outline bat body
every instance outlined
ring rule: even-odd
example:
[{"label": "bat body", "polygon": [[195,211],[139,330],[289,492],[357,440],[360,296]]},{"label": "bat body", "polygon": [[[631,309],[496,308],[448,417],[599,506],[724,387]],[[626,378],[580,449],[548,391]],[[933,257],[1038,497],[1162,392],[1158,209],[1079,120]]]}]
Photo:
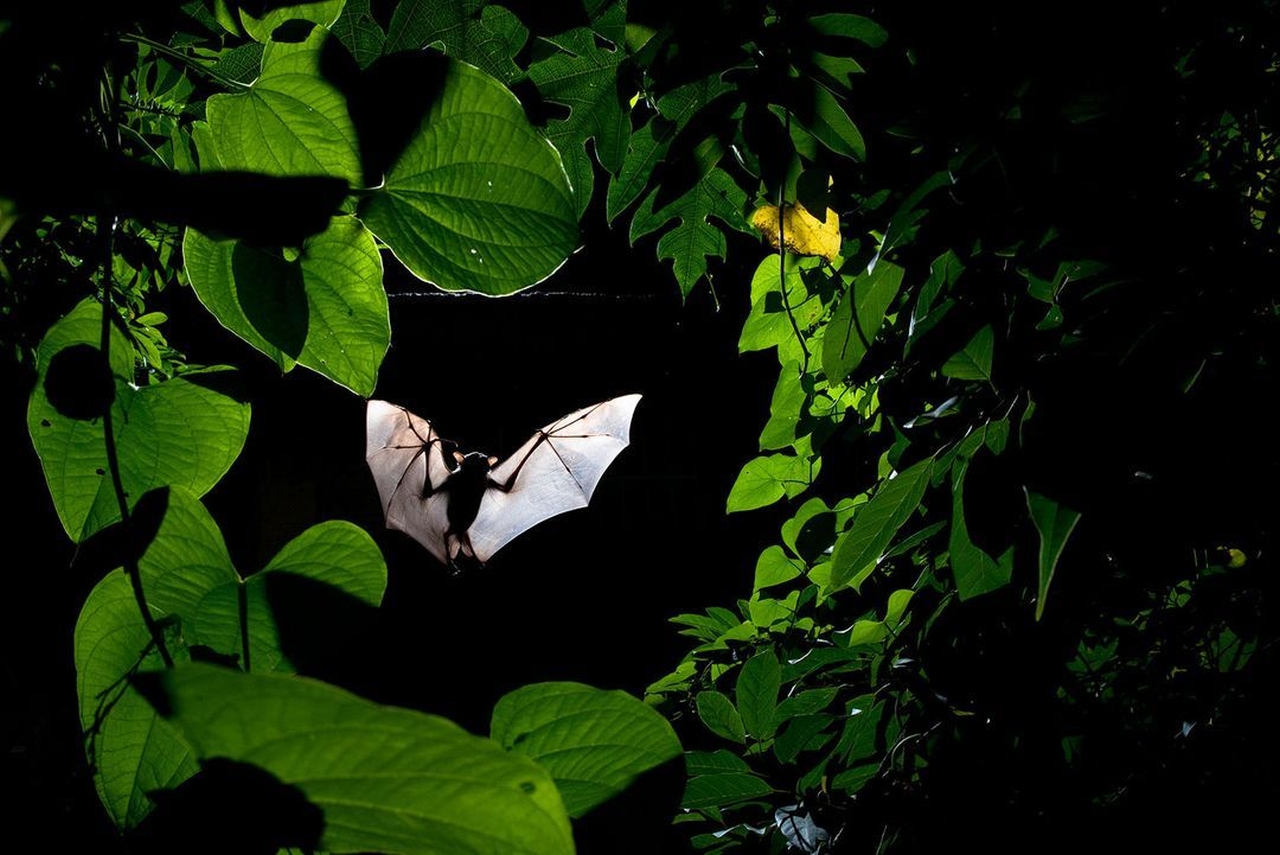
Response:
[{"label": "bat body", "polygon": [[388,528],[405,531],[443,563],[453,566],[486,563],[502,546],[527,529],[552,516],[587,505],[602,474],[629,441],[630,421],[641,396],[632,393],[579,410],[543,427],[503,462],[479,452],[461,453],[456,444],[439,436],[430,422],[386,401],[370,400],[367,409],[367,460],[379,491]]}]

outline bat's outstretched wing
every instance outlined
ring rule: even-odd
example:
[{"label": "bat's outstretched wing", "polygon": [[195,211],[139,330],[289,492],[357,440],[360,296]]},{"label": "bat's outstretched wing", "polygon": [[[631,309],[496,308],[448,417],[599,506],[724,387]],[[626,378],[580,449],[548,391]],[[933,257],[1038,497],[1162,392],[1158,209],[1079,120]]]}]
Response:
[{"label": "bat's outstretched wing", "polygon": [[607,467],[628,444],[632,415],[642,395],[630,393],[574,412],[542,428],[517,451],[489,473],[490,484],[481,501],[476,518],[468,530],[469,540],[479,561],[483,563],[514,537],[545,519],[573,509],[586,507],[597,484]]},{"label": "bat's outstretched wing", "polygon": [[447,508],[448,496],[442,489],[451,472],[442,449],[443,441],[428,421],[386,401],[372,400],[368,402],[366,417],[367,435],[366,457],[379,492],[388,528],[401,530],[420,542],[443,563],[449,563],[445,534],[448,528]]}]

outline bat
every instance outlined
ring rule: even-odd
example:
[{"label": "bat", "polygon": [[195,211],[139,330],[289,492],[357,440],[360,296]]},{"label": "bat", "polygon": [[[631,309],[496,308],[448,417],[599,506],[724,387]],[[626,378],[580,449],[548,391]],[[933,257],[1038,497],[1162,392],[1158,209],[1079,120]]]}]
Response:
[{"label": "bat", "polygon": [[368,401],[366,457],[378,489],[388,528],[403,531],[426,547],[438,560],[456,570],[464,566],[483,566],[497,551],[521,533],[547,518],[587,505],[604,471],[628,444],[632,415],[642,395],[630,393],[575,411],[541,428],[504,462],[480,452],[463,453],[455,443],[440,436],[430,422],[397,405],[379,400]]}]

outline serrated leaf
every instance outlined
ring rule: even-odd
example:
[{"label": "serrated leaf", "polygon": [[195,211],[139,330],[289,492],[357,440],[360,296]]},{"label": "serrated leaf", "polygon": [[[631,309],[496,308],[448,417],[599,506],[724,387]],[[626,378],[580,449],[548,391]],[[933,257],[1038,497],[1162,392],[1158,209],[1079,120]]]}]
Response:
[{"label": "serrated leaf", "polygon": [[419,128],[387,174],[383,188],[367,197],[360,209],[361,218],[411,272],[445,290],[505,295],[527,288],[552,274],[578,245],[578,224],[572,193],[556,150],[529,124],[518,101],[498,81],[459,61],[440,59],[443,82]]},{"label": "serrated leaf", "polygon": [[200,300],[223,325],[275,361],[286,372],[297,362],[364,396],[373,393],[377,373],[390,342],[389,308],[383,287],[381,258],[371,233],[353,216],[335,217],[326,231],[305,239],[300,255],[289,260],[276,250],[253,247],[239,241],[211,239],[190,228],[183,239],[184,263],[192,286]]},{"label": "serrated leaf", "polygon": [[990,325],[986,325],[978,331],[962,350],[952,355],[942,367],[943,375],[957,379],[990,382],[993,362],[994,332]]},{"label": "serrated leaf", "polygon": [[848,282],[848,287],[828,324],[823,338],[822,353],[823,370],[831,384],[841,383],[861,362],[883,323],[887,312],[900,289],[904,272],[902,267],[880,260],[871,271],[859,274]]},{"label": "serrated leaf", "polygon": [[[172,485],[202,496],[225,474],[243,447],[249,424],[249,407],[215,390],[235,375],[230,369],[212,368],[146,386],[133,385],[133,352],[120,334],[112,330],[110,356],[114,398],[110,403],[123,488],[131,502],[156,487]],[[69,537],[77,543],[119,519],[119,509],[107,462],[102,418],[76,418],[62,413],[48,395],[51,383],[57,400],[62,382],[75,382],[75,369],[49,371],[57,355],[90,349],[96,353],[101,334],[101,307],[94,299],[86,299],[49,330],[37,351],[37,382],[28,402],[28,428],[59,517]]]},{"label": "serrated leaf", "polygon": [[333,176],[358,186],[362,181],[358,139],[343,92],[326,80],[321,70],[322,48],[329,33],[317,27],[305,41],[296,43],[269,42],[263,52],[261,73],[246,92],[210,96],[205,111],[221,168],[264,173],[276,176]]},{"label": "serrated leaf", "polygon": [[717,691],[701,691],[696,697],[696,704],[699,717],[705,726],[714,733],[726,739],[741,744],[745,744],[745,734],[743,721],[738,711],[727,696]]},{"label": "serrated leaf", "polygon": [[419,855],[524,853],[528,855],[570,855],[573,851],[572,832],[559,794],[548,773],[531,760],[506,752],[490,740],[472,736],[445,719],[405,709],[376,705],[327,684],[289,675],[248,675],[209,666],[193,665],[137,679],[142,690],[184,735],[201,759],[223,758],[260,767],[287,786],[295,787],[324,814],[319,848],[333,852],[381,851]]},{"label": "serrated leaf", "polygon": [[748,233],[749,227],[741,214],[748,198],[728,174],[719,169],[712,169],[692,190],[655,212],[653,206],[659,190],[655,189],[644,200],[633,218],[629,238],[632,244],[645,235],[667,227],[672,220],[678,220],[676,226],[665,232],[658,241],[657,256],[659,260],[672,259],[673,271],[683,296],[687,297],[697,283],[706,275],[708,258],[725,258],[726,242],[722,230],[711,224],[710,218],[715,217],[729,227]]},{"label": "serrated leaf", "polygon": [[569,117],[549,121],[546,129],[548,137],[560,152],[574,190],[578,215],[585,211],[592,195],[593,171],[586,147],[589,140],[594,140],[594,150],[601,165],[612,174],[619,173],[626,155],[631,126],[617,85],[618,67],[625,55],[621,47],[606,49],[598,45],[595,33],[589,28],[577,28],[558,36],[545,38],[559,50],[529,67],[528,75],[545,100],[568,107]]},{"label": "serrated leaf", "polygon": [[1053,578],[1057,564],[1067,541],[1081,517],[1080,513],[1067,508],[1040,494],[1024,488],[1029,511],[1040,538],[1039,559],[1039,581],[1035,617],[1038,622],[1043,614],[1048,590]]},{"label": "serrated leaf", "polygon": [[747,660],[739,673],[735,689],[736,705],[747,734],[757,741],[765,741],[773,736],[777,726],[776,709],[781,677],[779,661],[772,649],[766,649]]},{"label": "serrated leaf", "polygon": [[849,530],[838,541],[833,555],[830,588],[836,590],[851,584],[856,588],[860,586],[860,581],[872,570],[891,543],[894,537],[920,504],[930,479],[932,460],[925,458],[882,485],[873,497],[857,511]]},{"label": "serrated leaf", "polygon": [[387,54],[439,44],[447,54],[479,68],[489,75],[505,83],[511,82],[523,72],[513,59],[527,41],[528,31],[514,14],[504,7],[481,0],[402,0],[397,6],[388,27],[385,49]]},{"label": "serrated leaf", "polygon": [[600,690],[577,683],[560,682],[529,685],[502,696],[493,710],[490,737],[506,750],[529,757],[544,767],[555,781],[570,817],[578,818],[625,790],[642,774],[680,756],[683,750],[669,723],[651,708],[624,692]]}]

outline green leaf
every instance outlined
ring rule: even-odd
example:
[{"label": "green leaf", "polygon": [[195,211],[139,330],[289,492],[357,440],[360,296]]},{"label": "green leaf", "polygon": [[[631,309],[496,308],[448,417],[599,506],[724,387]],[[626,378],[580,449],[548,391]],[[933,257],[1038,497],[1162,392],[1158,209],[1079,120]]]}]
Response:
[{"label": "green leaf", "polygon": [[647,705],[622,691],[605,691],[576,683],[563,682],[528,685],[501,697],[493,711],[490,737],[508,751],[528,757],[546,768],[557,785],[569,816],[578,818],[625,790],[642,774],[681,755],[681,744],[665,719]]},{"label": "green leaf", "polygon": [[574,190],[578,217],[584,213],[592,195],[593,170],[585,145],[593,139],[596,156],[602,166],[612,174],[619,173],[626,154],[631,125],[618,86],[618,67],[624,56],[622,48],[606,49],[600,46],[592,29],[582,27],[544,40],[559,50],[546,58],[529,66],[528,75],[545,100],[568,107],[568,118],[549,120],[546,130],[548,137],[560,152]]},{"label": "green leaf", "polygon": [[521,75],[523,70],[512,60],[527,41],[528,31],[514,14],[504,7],[481,0],[402,0],[397,6],[388,27],[385,52],[389,54],[439,44],[447,54],[472,65],[504,83],[509,83]]},{"label": "green leaf", "polygon": [[823,339],[822,362],[824,372],[831,383],[841,383],[859,365],[882,325],[886,314],[901,286],[904,270],[900,266],[880,260],[871,271],[860,274],[848,281],[848,289],[838,305],[828,325]]},{"label": "green leaf", "polygon": [[296,43],[269,42],[264,49],[261,73],[246,92],[210,96],[205,109],[220,168],[258,172],[278,176],[334,176],[356,185],[363,183],[357,135],[343,93],[326,80],[321,70],[322,48],[329,33],[317,27],[305,41]]},{"label": "green leaf", "polygon": [[[110,359],[115,395],[110,404],[123,487],[131,501],[156,487],[172,485],[202,496],[224,475],[241,451],[248,429],[250,407],[214,390],[234,376],[232,370],[219,368],[190,372],[180,377],[144,386],[134,386],[132,352],[122,335],[112,330]],[[87,382],[84,371],[60,358],[54,372],[49,371],[57,355],[96,354],[101,332],[101,307],[94,299],[86,299],[48,331],[37,352],[37,382],[28,403],[28,428],[59,517],[69,537],[77,543],[119,519],[119,508],[108,468],[102,418],[76,418],[59,411],[61,396],[79,397],[80,384]]]},{"label": "green leaf", "polygon": [[704,774],[693,778],[688,782],[681,807],[687,810],[726,806],[753,799],[766,797],[772,794],[773,790],[768,783],[752,774],[736,773]]},{"label": "green leaf", "polygon": [[822,711],[834,700],[839,690],[835,687],[805,690],[784,699],[778,706],[777,715],[780,722],[793,717],[812,715]]},{"label": "green leaf", "polygon": [[[185,743],[130,686],[127,677],[138,670],[163,667],[162,660],[141,617],[133,589],[123,570],[114,570],[94,588],[83,606],[75,629],[74,644],[80,717],[95,785],[107,813],[121,830],[136,826],[155,807],[148,793],[173,787],[196,772],[196,763]],[[198,500],[179,490],[169,491],[160,526],[137,563],[152,615],[167,627],[166,647],[176,660],[187,659],[186,623],[206,593],[236,576],[220,532]]]},{"label": "green leaf", "polygon": [[727,502],[727,512],[750,510],[766,506],[780,500],[783,496],[794,497],[808,487],[819,474],[821,459],[812,455],[807,437],[797,441],[796,446],[803,453],[791,454],[777,454],[756,458],[748,462],[740,472],[730,492]]},{"label": "green leaf", "polygon": [[851,528],[838,540],[833,556],[830,589],[837,590],[848,585],[859,588],[862,580],[873,570],[899,530],[919,506],[930,479],[932,460],[925,458],[882,485],[868,502],[860,508],[854,517]]},{"label": "green leaf", "polygon": [[860,41],[873,48],[881,47],[888,39],[887,31],[871,19],[858,15],[842,13],[831,13],[812,16],[808,20],[808,24],[821,35],[855,40]]},{"label": "green leaf", "polygon": [[725,749],[721,749],[713,752],[692,751],[686,752],[686,767],[688,775],[692,777],[701,775],[728,772],[749,772],[750,768],[746,761],[737,755]]},{"label": "green leaf", "polygon": [[332,24],[343,10],[344,0],[317,0],[293,5],[283,5],[268,9],[261,18],[255,18],[242,7],[239,10],[240,21],[246,33],[257,42],[268,43],[272,34],[280,25],[292,20],[311,22],[326,28]]},{"label": "green leaf", "polygon": [[767,649],[750,658],[743,666],[739,674],[735,689],[736,705],[746,732],[757,741],[765,741],[773,736],[777,727],[776,709],[781,677],[780,665],[773,649]]},{"label": "green leaf", "polygon": [[992,327],[988,324],[978,331],[962,350],[951,356],[942,367],[943,375],[962,380],[991,381],[993,356],[994,334]]},{"label": "green leaf", "polygon": [[773,394],[770,406],[770,418],[760,434],[759,445],[761,450],[779,449],[792,445],[796,438],[796,431],[803,410],[808,398],[802,379],[799,362],[793,362],[783,368],[779,375]]},{"label": "green leaf", "polygon": [[285,545],[263,570],[243,580],[239,575],[209,592],[191,613],[190,643],[207,646],[224,655],[244,656],[243,628],[249,632],[248,662],[241,660],[241,666],[257,672],[272,671],[293,672],[294,666],[287,658],[282,645],[279,627],[269,594],[273,582],[284,577],[300,577],[323,583],[369,606],[379,605],[385,591],[387,575],[384,559],[371,537],[361,528],[345,521],[330,521],[310,527]]},{"label": "green leaf", "polygon": [[383,187],[367,198],[359,211],[363,221],[415,275],[445,290],[474,292],[495,296],[513,293],[539,282],[555,271],[578,244],[578,224],[572,193],[556,150],[529,124],[517,99],[496,80],[461,62],[441,59],[443,82],[419,128],[388,173]]},{"label": "green leaf", "polygon": [[[787,299],[783,301],[780,286],[781,277],[777,255],[771,253],[761,261],[753,275],[751,287],[752,308],[743,326],[738,345],[739,351],[743,353],[777,346],[780,365],[801,361],[802,353],[791,323],[792,317],[803,334],[817,322],[825,310],[822,300],[815,294],[810,294],[803,277],[803,271],[816,269],[823,261],[816,257],[797,258],[789,254],[785,256]],[[788,304],[791,309],[791,317],[785,311]]]},{"label": "green leaf", "polygon": [[791,719],[786,728],[777,739],[774,746],[774,753],[780,762],[789,764],[793,762],[802,751],[815,749],[831,739],[834,734],[826,734],[824,738],[818,738],[823,731],[837,720],[835,716],[827,715],[802,715]]},{"label": "green leaf", "polygon": [[722,230],[711,224],[710,218],[715,217],[731,228],[750,234],[750,228],[742,214],[747,202],[746,194],[726,172],[713,168],[695,187],[657,212],[652,209],[659,192],[656,188],[645,198],[633,218],[629,238],[632,244],[645,235],[664,228],[673,220],[678,220],[677,225],[664,233],[657,244],[658,260],[673,260],[673,271],[683,296],[687,296],[707,272],[707,259],[711,257],[723,259],[726,251],[726,241]]},{"label": "green leaf", "polygon": [[378,369],[390,343],[390,325],[387,298],[382,285],[383,268],[380,255],[370,232],[354,217],[342,216],[332,219],[327,230],[306,239],[297,258],[287,258],[280,251],[254,247],[234,240],[215,240],[189,228],[184,239],[184,262],[191,284],[203,304],[227,328],[274,360],[286,372],[299,363],[366,397],[375,389]]},{"label": "green leaf", "polygon": [[958,594],[962,601],[1000,588],[1009,583],[1012,574],[1014,548],[1012,543],[996,560],[971,541],[965,520],[963,494],[968,468],[967,462],[959,462],[953,472],[953,498],[952,521],[949,545],[950,560]]},{"label": "green leaf", "polygon": [[835,751],[845,763],[852,763],[875,756],[877,752],[877,737],[880,721],[885,710],[884,703],[877,701],[874,695],[862,695],[850,702],[849,714]]},{"label": "green leaf", "polygon": [[780,546],[772,545],[762,552],[756,564],[753,588],[753,594],[765,588],[784,583],[801,575],[804,570],[804,563],[788,557]]},{"label": "green leaf", "polygon": [[385,41],[385,34],[381,26],[373,15],[369,0],[347,0],[339,17],[329,28],[332,34],[341,41],[354,58],[361,69],[367,68],[382,55]]},{"label": "green leaf", "polygon": [[837,154],[860,161],[866,158],[865,142],[859,130],[830,91],[823,85],[812,81],[806,90],[807,97],[795,110],[796,121],[826,147]]},{"label": "green leaf", "polygon": [[382,851],[420,855],[521,853],[525,855],[569,855],[574,851],[569,821],[557,789],[546,771],[529,759],[505,752],[492,741],[470,735],[445,719],[405,709],[380,706],[323,683],[287,675],[248,675],[209,666],[192,665],[138,679],[144,693],[184,735],[201,759],[224,758],[257,766],[297,790],[323,812],[324,825],[317,847],[332,852]]},{"label": "green leaf", "polygon": [[744,724],[738,711],[727,696],[717,691],[702,691],[695,697],[699,717],[707,728],[721,737],[740,744],[745,744]]},{"label": "green leaf", "polygon": [[1079,521],[1081,514],[1065,507],[1040,494],[1024,488],[1030,514],[1040,537],[1039,562],[1039,583],[1035,617],[1038,622],[1043,613],[1048,591],[1059,559],[1068,539]]}]

